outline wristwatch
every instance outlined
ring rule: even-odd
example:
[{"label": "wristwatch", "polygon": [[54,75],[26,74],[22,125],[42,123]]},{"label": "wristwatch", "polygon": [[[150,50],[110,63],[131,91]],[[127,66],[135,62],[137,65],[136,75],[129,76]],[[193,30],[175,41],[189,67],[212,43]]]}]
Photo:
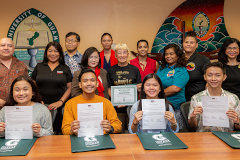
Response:
[{"label": "wristwatch", "polygon": [[111,124],[111,129],[109,133],[110,134],[112,134],[114,131],[114,129],[112,125]]}]

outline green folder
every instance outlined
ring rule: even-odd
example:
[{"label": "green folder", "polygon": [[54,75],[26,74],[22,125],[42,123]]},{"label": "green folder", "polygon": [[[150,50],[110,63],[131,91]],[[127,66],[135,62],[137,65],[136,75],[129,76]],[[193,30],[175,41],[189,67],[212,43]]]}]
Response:
[{"label": "green folder", "polygon": [[71,143],[71,150],[73,153],[76,152],[81,152],[90,151],[106,149],[116,148],[116,147],[111,139],[112,138],[108,135],[95,136],[85,137],[79,137],[72,135],[70,135]]},{"label": "green folder", "polygon": [[216,131],[212,131],[212,133],[223,141],[231,147],[237,149],[239,149],[240,147],[240,132],[224,132]]},{"label": "green folder", "polygon": [[178,149],[184,149],[188,148],[174,133],[170,132],[165,132],[161,133],[137,133],[138,136],[144,148],[144,149],[149,150],[161,150]]},{"label": "green folder", "polygon": [[37,139],[37,137],[33,137],[33,139],[27,139],[11,140],[3,138],[0,138],[0,156],[23,156],[27,154],[32,147],[35,142]]}]

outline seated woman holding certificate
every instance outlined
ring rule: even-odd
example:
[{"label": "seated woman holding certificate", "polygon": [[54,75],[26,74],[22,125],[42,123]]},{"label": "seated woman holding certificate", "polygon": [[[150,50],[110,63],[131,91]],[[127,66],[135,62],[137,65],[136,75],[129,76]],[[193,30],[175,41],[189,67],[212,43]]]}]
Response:
[{"label": "seated woman holding certificate", "polygon": [[[208,85],[207,89],[193,96],[192,96],[189,110],[188,121],[190,127],[194,128],[198,132],[204,132],[219,131],[226,132],[236,130],[240,130],[240,116],[239,118],[240,112],[240,103],[238,97],[234,94],[229,92],[222,89],[222,83],[226,78],[226,70],[224,66],[221,62],[214,62],[207,65],[204,72],[204,78]],[[228,98],[223,101],[221,99],[225,98],[226,97]],[[205,99],[211,97],[211,99],[207,100]],[[227,101],[226,105],[223,103]]]},{"label": "seated woman holding certificate", "polygon": [[48,136],[53,134],[52,121],[51,114],[47,107],[41,104],[42,99],[39,93],[36,85],[32,79],[27,76],[18,76],[13,82],[10,89],[10,93],[7,99],[5,106],[0,112],[0,137],[4,137],[5,135],[5,126],[7,125],[5,122],[5,107],[12,106],[32,106],[33,116],[32,114],[33,120],[32,128],[33,130],[33,136],[37,137]]},{"label": "seated woman holding certificate", "polygon": [[[156,74],[148,74],[143,80],[142,86],[141,89],[141,96],[140,100],[135,103],[132,107],[130,113],[129,125],[128,126],[129,133],[140,133],[144,132],[149,133],[159,133],[163,131],[166,132],[172,132],[176,133],[179,131],[179,127],[177,122],[175,118],[174,110],[171,104],[166,98],[161,80],[160,79]],[[160,106],[159,104],[159,108],[165,108],[164,112],[164,117],[160,118],[161,114],[158,115],[159,119],[162,119],[162,123],[166,125],[165,126],[159,127],[154,124],[152,125],[154,129],[143,129],[145,128],[149,128],[150,124],[146,123],[143,123],[144,113],[144,111],[142,111],[143,107],[143,101],[147,99],[152,101],[150,102],[154,102],[154,100],[163,99],[165,103],[162,103],[166,105],[164,106]],[[156,122],[158,121],[157,119]]]},{"label": "seated woman holding certificate", "polygon": [[[95,47],[89,47],[84,53],[81,62],[81,68],[87,68],[92,69],[95,73],[97,77],[97,80],[99,84],[96,91],[96,94],[100,96],[104,97],[108,99],[109,97],[108,92],[107,75],[107,71],[101,67],[99,52]],[[72,97],[75,97],[81,94],[82,94],[82,90],[79,87],[79,82],[78,78],[80,74],[82,69],[79,70],[74,72],[72,83],[72,87],[71,94]]]}]

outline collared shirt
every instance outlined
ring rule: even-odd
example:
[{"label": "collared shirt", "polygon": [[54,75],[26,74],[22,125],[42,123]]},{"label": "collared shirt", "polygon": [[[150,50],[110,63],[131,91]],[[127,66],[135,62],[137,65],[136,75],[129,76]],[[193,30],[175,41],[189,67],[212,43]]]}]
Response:
[{"label": "collared shirt", "polygon": [[62,97],[66,90],[67,83],[72,82],[72,75],[70,70],[68,66],[64,64],[60,64],[53,70],[52,71],[48,64],[49,63],[41,62],[43,63],[38,63],[34,70],[32,74],[32,79],[35,80],[39,90],[40,95],[41,94],[43,102],[46,104],[50,104],[54,102],[57,102]]},{"label": "collared shirt", "polygon": [[211,63],[210,62],[209,58],[204,55],[198,54],[196,52],[191,55],[191,56],[188,60],[186,69],[188,70],[189,76],[189,80],[187,84],[185,90],[186,88],[185,96],[187,101],[190,101],[192,96],[204,90],[205,90],[205,84],[206,84],[203,76],[204,74],[204,70],[207,64]]},{"label": "collared shirt", "polygon": [[[224,132],[233,131],[234,129],[234,124],[233,120],[229,119],[230,128],[223,127],[207,126],[203,126],[202,114],[200,114],[196,116],[196,119],[198,123],[198,126],[196,130],[198,132],[203,132],[220,131]],[[229,110],[231,109],[237,112],[238,116],[240,116],[240,106],[238,97],[234,94],[229,92],[222,89],[221,88],[222,92],[221,96],[229,97],[228,98],[228,104]],[[192,96],[190,105],[188,118],[189,120],[192,113],[193,112],[195,107],[200,106],[202,106],[201,97],[206,96],[210,96],[208,89],[207,89],[203,91],[193,96]]]},{"label": "collared shirt", "polygon": [[143,78],[147,75],[151,73],[155,73],[156,69],[156,60],[152,59],[148,57],[147,56],[146,62],[146,66],[144,70],[142,68],[140,65],[138,57],[137,57],[134,59],[130,60],[130,64],[134,65],[135,66],[139,69],[141,75],[141,79],[143,82]]},{"label": "collared shirt", "polygon": [[[179,132],[179,126],[177,123],[177,127],[175,131],[171,129],[171,124],[166,118],[166,129],[159,129],[147,130],[143,130],[142,127],[142,120],[140,120],[138,124],[138,128],[137,133],[143,133],[141,132],[150,133],[155,133],[168,132],[172,132],[176,133]],[[135,114],[138,110],[139,101],[138,101],[134,103],[131,109],[130,114],[129,123],[128,127],[129,133],[130,133],[134,134],[133,133],[131,129],[132,124],[135,116]],[[169,105],[169,111],[174,114],[174,116],[175,118],[175,114],[173,109],[171,105]]]},{"label": "collared shirt", "polygon": [[25,62],[19,61],[16,57],[12,57],[12,61],[9,69],[0,61],[0,98],[6,101],[8,95],[10,90],[10,87],[13,81],[19,76],[24,75],[28,76],[28,72],[27,67],[24,63]]},{"label": "collared shirt", "polygon": [[185,67],[176,67],[175,68],[176,64],[170,67],[168,67],[168,64],[167,64],[164,69],[161,70],[161,66],[159,69],[157,73],[157,74],[161,80],[164,88],[165,89],[173,85],[178,87],[182,89],[181,90],[175,94],[167,97],[168,100],[172,103],[175,110],[178,110],[180,107],[181,103],[186,102],[185,95],[185,87],[189,80],[189,75]]},{"label": "collared shirt", "polygon": [[70,68],[72,75],[73,75],[75,71],[79,70],[81,67],[79,63],[81,63],[81,60],[83,55],[81,54],[77,51],[72,57],[68,55],[67,51],[64,52],[64,56],[65,64]]}]

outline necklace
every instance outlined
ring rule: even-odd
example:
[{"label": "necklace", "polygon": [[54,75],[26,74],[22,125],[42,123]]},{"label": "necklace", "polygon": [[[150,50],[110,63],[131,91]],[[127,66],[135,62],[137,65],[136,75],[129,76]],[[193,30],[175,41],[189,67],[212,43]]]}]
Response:
[{"label": "necklace", "polygon": [[240,63],[238,62],[228,62],[228,65],[235,66],[233,65],[238,65]]}]

